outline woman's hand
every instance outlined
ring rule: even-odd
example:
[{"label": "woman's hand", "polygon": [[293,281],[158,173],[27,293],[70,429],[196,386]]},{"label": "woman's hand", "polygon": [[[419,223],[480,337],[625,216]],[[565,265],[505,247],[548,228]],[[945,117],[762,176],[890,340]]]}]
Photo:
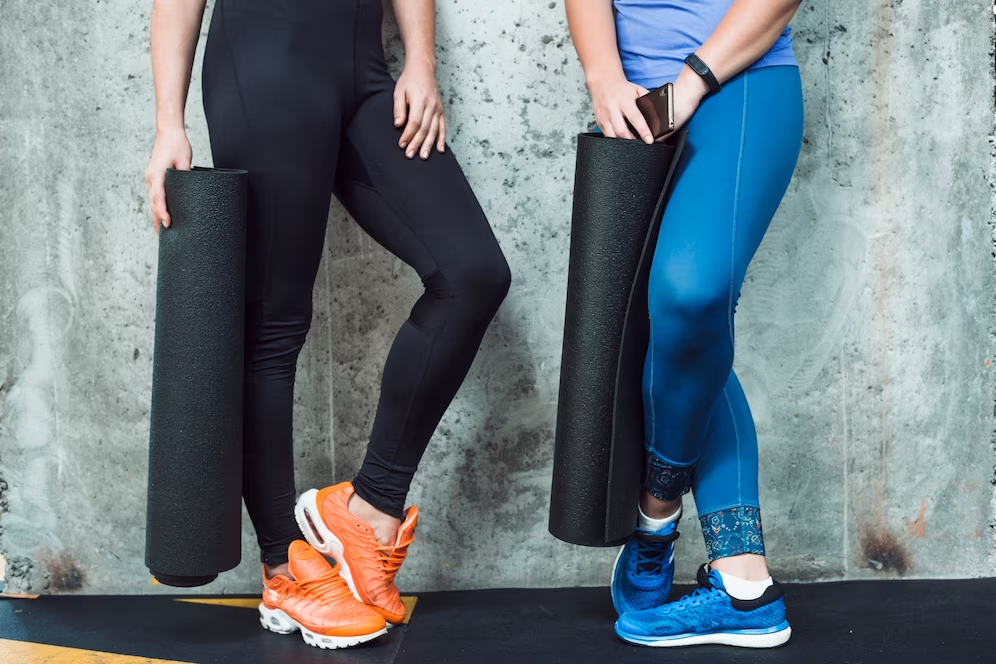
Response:
[{"label": "woman's hand", "polygon": [[167,209],[164,188],[164,181],[167,168],[173,168],[181,170],[191,170],[192,150],[185,132],[181,127],[176,130],[158,131],[149,165],[145,174],[145,180],[148,186],[153,225],[158,235],[161,223],[167,229],[171,222]]},{"label": "woman's hand", "polygon": [[604,82],[589,82],[589,87],[592,97],[596,122],[605,136],[612,138],[637,139],[627,125],[627,119],[645,143],[653,143],[653,136],[642,114],[636,105],[636,99],[649,92],[644,88],[621,77]]},{"label": "woman's hand", "polygon": [[434,146],[439,153],[444,152],[445,142],[445,122],[442,104],[435,80],[434,67],[430,64],[407,63],[397,82],[394,94],[394,105],[395,127],[405,127],[398,145],[405,150],[406,156],[411,160],[417,152],[423,160],[428,159]]}]

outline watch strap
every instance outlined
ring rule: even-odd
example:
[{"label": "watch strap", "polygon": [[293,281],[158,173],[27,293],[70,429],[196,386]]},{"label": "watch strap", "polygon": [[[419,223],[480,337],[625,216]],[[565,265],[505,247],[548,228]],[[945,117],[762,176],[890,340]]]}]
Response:
[{"label": "watch strap", "polygon": [[684,60],[692,69],[698,75],[705,81],[709,88],[709,95],[719,91],[721,87],[718,81],[706,63],[693,52]]}]

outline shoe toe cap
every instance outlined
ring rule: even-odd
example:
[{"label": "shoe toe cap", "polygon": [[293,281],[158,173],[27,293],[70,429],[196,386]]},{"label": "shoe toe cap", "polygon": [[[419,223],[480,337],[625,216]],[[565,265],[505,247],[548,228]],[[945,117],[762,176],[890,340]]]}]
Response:
[{"label": "shoe toe cap", "polygon": [[641,635],[646,634],[646,623],[642,616],[643,611],[632,611],[621,614],[614,625],[617,632],[634,635]]},{"label": "shoe toe cap", "polygon": [[322,632],[327,636],[363,636],[378,632],[386,628],[386,621],[377,611],[364,611],[348,616],[340,616],[339,624],[329,626]]},{"label": "shoe toe cap", "polygon": [[373,607],[381,617],[391,624],[399,624],[404,621],[406,614],[406,609],[403,603],[399,601],[397,605],[391,605],[388,607],[377,606]]}]

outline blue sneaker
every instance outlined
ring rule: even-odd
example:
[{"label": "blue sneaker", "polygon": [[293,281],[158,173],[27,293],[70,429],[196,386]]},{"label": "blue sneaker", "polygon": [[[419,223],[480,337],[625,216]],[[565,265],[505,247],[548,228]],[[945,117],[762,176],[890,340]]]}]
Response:
[{"label": "blue sneaker", "polygon": [[665,603],[671,590],[674,571],[674,556],[673,543],[678,537],[677,520],[657,531],[638,530],[621,549],[614,566],[611,585],[611,593],[613,604],[618,614],[658,607]]},{"label": "blue sneaker", "polygon": [[775,581],[759,599],[746,601],[732,598],[726,591],[719,573],[703,564],[698,573],[699,587],[692,594],[654,609],[630,612],[620,616],[615,625],[616,633],[625,641],[644,646],[667,647],[706,644],[718,644],[744,647],[767,648],[779,646],[787,642],[791,635],[791,628],[786,618],[782,587]]}]

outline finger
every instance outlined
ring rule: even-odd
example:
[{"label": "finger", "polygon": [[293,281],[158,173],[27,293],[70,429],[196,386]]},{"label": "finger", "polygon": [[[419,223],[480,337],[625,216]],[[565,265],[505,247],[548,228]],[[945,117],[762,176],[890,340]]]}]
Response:
[{"label": "finger", "polygon": [[407,123],[404,131],[398,145],[408,152],[415,150],[410,146],[416,134],[421,127],[425,108],[425,104],[424,100],[420,99],[413,102],[409,105]]},{"label": "finger", "polygon": [[612,138],[616,138],[615,132],[610,122],[600,121],[596,119],[596,123],[603,134],[607,137]]},{"label": "finger", "polygon": [[638,93],[638,96],[643,96],[647,94],[649,94],[649,90],[637,84],[634,84],[635,87]]},{"label": "finger", "polygon": [[439,116],[439,133],[438,138],[436,144],[436,148],[438,152],[443,153],[445,152],[445,136],[446,132],[445,125],[445,116],[441,114]]},{"label": "finger", "polygon": [[154,230],[157,235],[159,234],[159,220],[157,215],[153,207],[150,202],[150,207],[149,209],[152,220]]},{"label": "finger", "polygon": [[624,114],[643,141],[648,144],[653,142],[653,136],[647,123],[646,120],[633,100],[621,108]]},{"label": "finger", "polygon": [[617,138],[628,139],[634,139],[635,137],[630,131],[626,124],[623,114],[618,109],[611,117],[610,115],[611,122]]},{"label": "finger", "polygon": [[396,88],[394,95],[394,123],[395,127],[402,127],[405,121],[407,108],[404,91]]},{"label": "finger", "polygon": [[440,114],[434,113],[430,121],[429,129],[422,144],[420,155],[423,160],[427,160],[430,155],[434,144],[438,135],[439,129],[439,122]]},{"label": "finger", "polygon": [[171,224],[171,220],[167,209],[165,196],[163,179],[157,178],[153,183],[151,187],[151,197],[153,212],[157,220],[161,223],[163,227],[169,228]]},{"label": "finger", "polygon": [[421,149],[431,125],[434,110],[430,105],[426,105],[422,117],[418,130],[415,134],[405,155],[410,159],[414,158],[414,155]]}]

